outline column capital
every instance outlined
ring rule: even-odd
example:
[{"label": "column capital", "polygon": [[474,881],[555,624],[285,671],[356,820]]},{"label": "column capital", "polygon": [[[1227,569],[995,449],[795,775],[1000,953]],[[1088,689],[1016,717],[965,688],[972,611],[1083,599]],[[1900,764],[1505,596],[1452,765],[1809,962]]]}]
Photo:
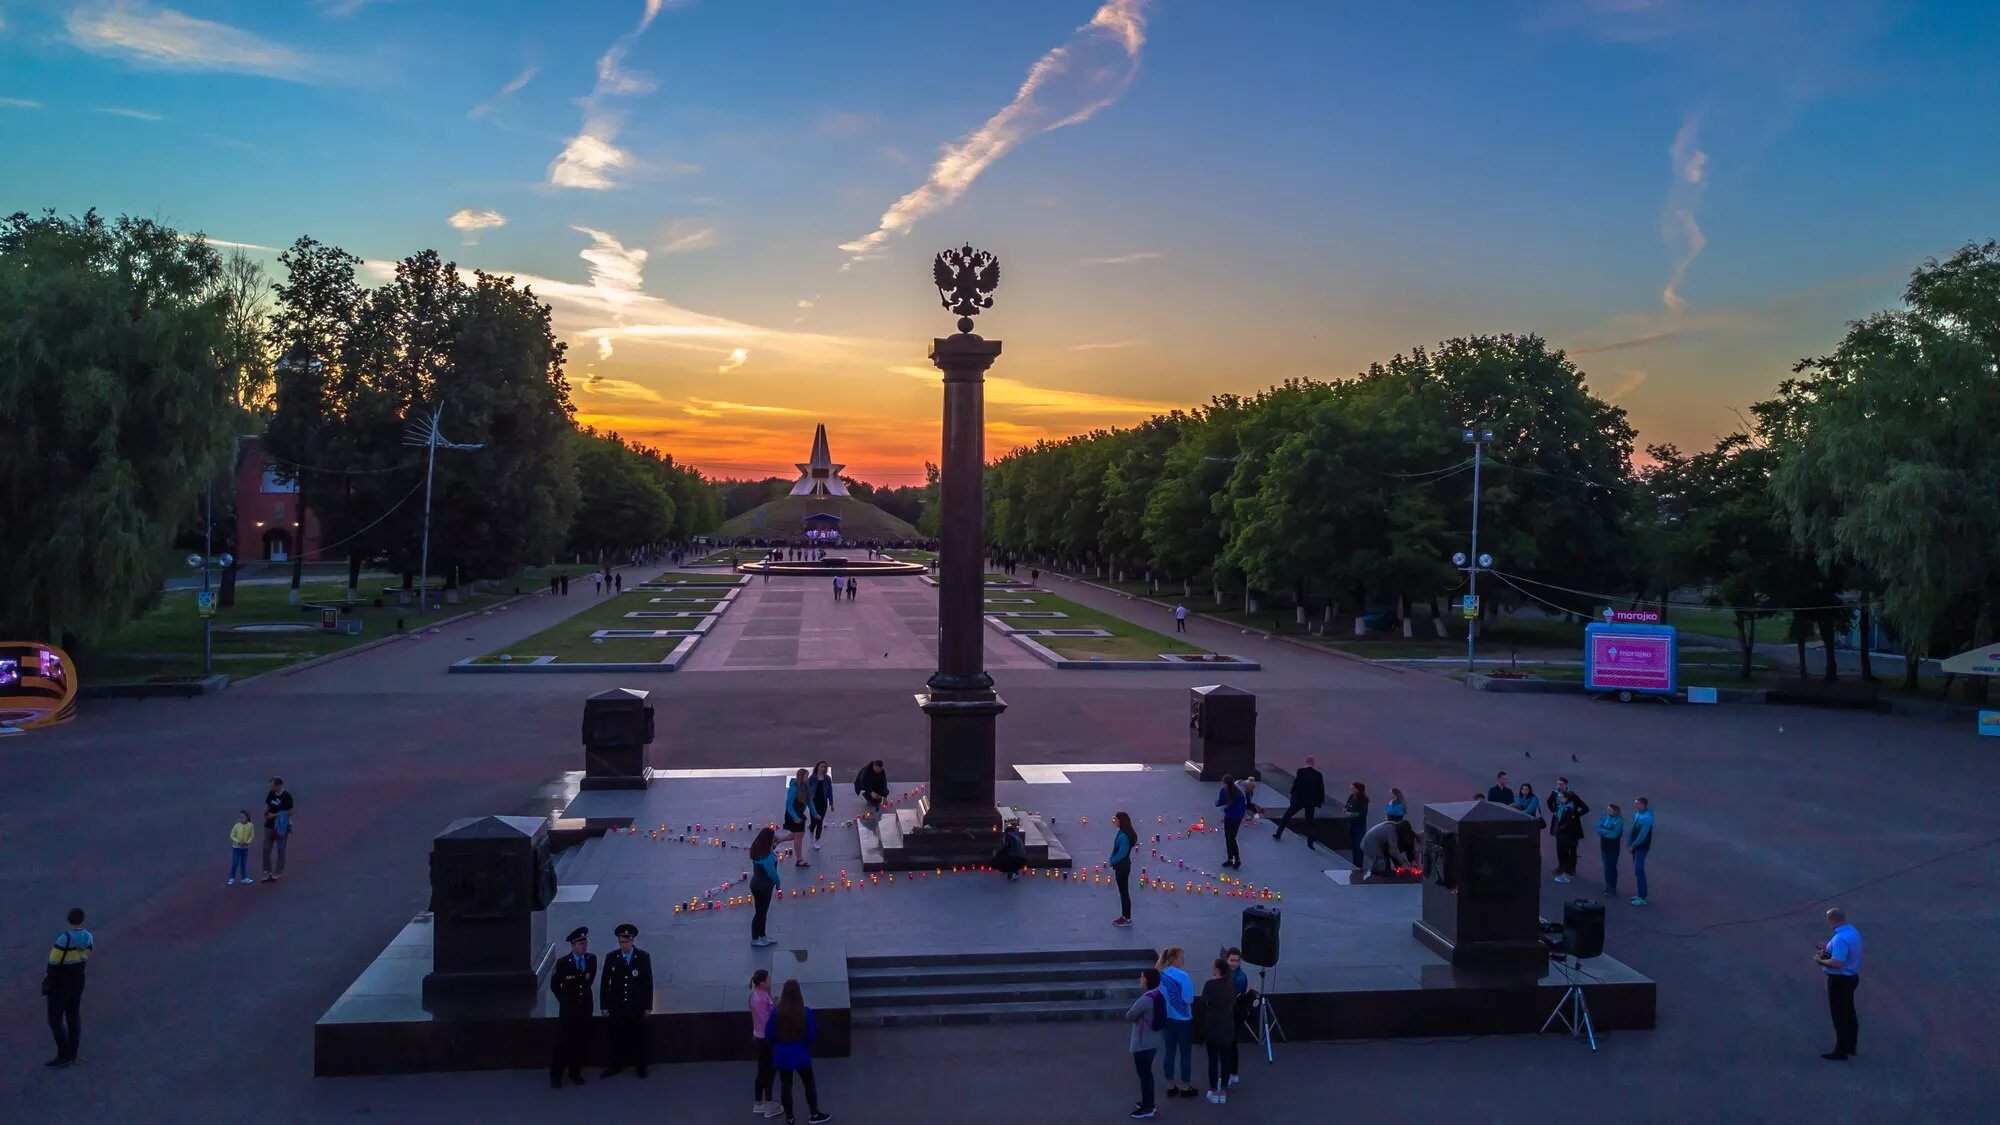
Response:
[{"label": "column capital", "polygon": [[987,340],[975,334],[962,333],[947,337],[934,339],[930,354],[933,364],[946,373],[948,379],[954,375],[966,375],[981,376],[1001,354],[1002,342],[998,340]]}]

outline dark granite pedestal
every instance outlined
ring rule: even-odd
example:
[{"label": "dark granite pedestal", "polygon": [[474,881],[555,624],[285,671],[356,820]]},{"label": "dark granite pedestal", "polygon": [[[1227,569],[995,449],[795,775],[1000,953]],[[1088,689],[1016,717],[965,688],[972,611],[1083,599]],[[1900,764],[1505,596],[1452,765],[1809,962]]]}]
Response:
[{"label": "dark granite pedestal", "polygon": [[[913,807],[884,809],[878,816],[858,818],[855,825],[859,841],[863,872],[920,871],[965,866],[989,865],[1001,843],[1000,828],[973,827],[953,828],[936,826],[937,816],[920,799]],[[1018,820],[1024,833],[1028,868],[1071,868],[1072,858],[1045,817],[1006,806],[994,806],[992,822],[999,825]]]}]

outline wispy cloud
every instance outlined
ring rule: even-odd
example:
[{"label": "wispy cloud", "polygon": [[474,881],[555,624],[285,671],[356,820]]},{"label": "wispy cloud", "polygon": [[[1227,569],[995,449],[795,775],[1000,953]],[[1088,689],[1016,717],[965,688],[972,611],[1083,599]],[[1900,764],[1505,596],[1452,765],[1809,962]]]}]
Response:
[{"label": "wispy cloud", "polygon": [[712,227],[686,220],[680,220],[670,225],[666,233],[666,242],[658,248],[658,254],[667,255],[704,249],[714,246],[717,240],[717,233]]},{"label": "wispy cloud", "polygon": [[1135,339],[1129,339],[1111,342],[1088,342],[1071,345],[1068,350],[1079,351],[1108,350],[1125,349],[1142,345],[1143,341]]},{"label": "wispy cloud", "polygon": [[1137,76],[1148,0],[1107,0],[1089,22],[1035,63],[1011,102],[961,141],[946,147],[924,183],[895,202],[879,219],[877,230],[839,246],[856,261],[879,257],[890,236],[905,234],[920,220],[956,202],[987,168],[1031,136],[1082,123],[1117,100]]},{"label": "wispy cloud", "polygon": [[617,186],[619,176],[636,165],[635,157],[616,143],[624,122],[623,114],[606,104],[609,99],[653,90],[652,78],[640,72],[625,70],[623,62],[631,46],[649,28],[666,5],[666,0],[647,0],[637,27],[618,38],[597,60],[596,81],[590,94],[582,100],[583,120],[578,133],[569,139],[547,170],[548,183],[556,187],[586,190],[608,190]]},{"label": "wispy cloud", "polygon": [[1637,369],[1628,369],[1623,372],[1619,383],[1604,395],[1605,401],[1615,403],[1647,382],[1650,376],[1649,372]]},{"label": "wispy cloud", "polygon": [[517,93],[532,81],[538,72],[538,65],[531,60],[519,74],[501,87],[489,98],[470,109],[467,114],[468,118],[479,119],[485,117],[501,104]]},{"label": "wispy cloud", "polygon": [[394,0],[317,0],[317,5],[323,14],[332,18],[348,18],[368,7],[383,3],[392,2]]},{"label": "wispy cloud", "polygon": [[667,406],[667,401],[658,391],[639,383],[627,380],[611,378],[593,374],[579,383],[581,390],[588,395],[624,401],[633,401]]},{"label": "wispy cloud", "polygon": [[1141,251],[1121,255],[1082,259],[1079,265],[1090,266],[1122,265],[1157,259],[1163,255],[1157,251]]},{"label": "wispy cloud", "polygon": [[169,69],[244,73],[303,83],[320,81],[324,76],[315,62],[302,53],[239,28],[186,15],[175,9],[155,6],[142,0],[98,0],[79,5],[66,16],[65,25],[72,43],[87,52]]},{"label": "wispy cloud", "polygon": [[33,109],[42,109],[42,103],[31,99],[12,97],[0,97],[0,108]]},{"label": "wispy cloud", "polygon": [[185,236],[191,238],[201,238],[208,246],[227,249],[237,249],[275,253],[280,253],[279,248],[267,245],[220,239],[200,234]]},{"label": "wispy cloud", "polygon": [[468,207],[459,210],[447,218],[448,225],[461,232],[466,245],[476,244],[478,231],[503,227],[507,222],[506,217],[498,211],[486,209],[476,209]]},{"label": "wispy cloud", "polygon": [[731,350],[727,358],[718,368],[718,373],[729,373],[744,365],[750,356],[748,350],[742,347],[736,347]]},{"label": "wispy cloud", "polygon": [[823,138],[838,141],[850,141],[858,138],[873,129],[878,122],[876,118],[867,114],[830,109],[821,113],[815,131]]},{"label": "wispy cloud", "polygon": [[1690,117],[1680,127],[1669,150],[1674,175],[1662,216],[1662,237],[1677,259],[1662,293],[1662,302],[1667,309],[1678,313],[1686,306],[1680,290],[1688,269],[1705,248],[1706,239],[1696,219],[1696,213],[1707,185],[1707,154],[1698,147],[1697,119]]},{"label": "wispy cloud", "polygon": [[[1185,405],[1033,386],[1015,379],[988,375],[985,380],[985,401],[989,405],[1025,415],[1050,414],[1073,414],[1093,418],[1141,418],[1172,411]],[[935,384],[941,376],[936,368],[910,365],[888,367],[889,372]]]},{"label": "wispy cloud", "polygon": [[[599,360],[611,358],[619,345],[627,343],[674,348],[711,356],[720,364],[738,350],[755,348],[775,353],[801,364],[839,365],[851,363],[857,349],[885,349],[894,345],[879,341],[775,329],[691,310],[643,291],[643,268],[651,255],[644,248],[627,246],[610,232],[579,226],[573,228],[591,240],[579,253],[588,265],[588,282],[583,284],[520,274],[513,275],[554,307],[558,327],[567,337],[593,344]],[[382,268],[370,261],[363,268],[372,271]]]},{"label": "wispy cloud", "polygon": [[114,106],[97,107],[96,112],[103,114],[150,122],[156,122],[164,120],[164,115],[151,111],[126,107]]},{"label": "wispy cloud", "polygon": [[750,404],[693,397],[689,397],[683,409],[688,413],[703,417],[719,417],[727,414],[740,413],[795,416],[808,414],[805,410],[790,407]]}]

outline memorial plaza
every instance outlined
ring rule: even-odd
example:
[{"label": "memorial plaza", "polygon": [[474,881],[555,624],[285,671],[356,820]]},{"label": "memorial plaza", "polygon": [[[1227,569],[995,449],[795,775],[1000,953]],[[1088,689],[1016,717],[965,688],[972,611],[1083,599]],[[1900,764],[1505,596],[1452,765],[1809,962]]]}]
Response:
[{"label": "memorial plaza", "polygon": [[[926,783],[925,717],[910,700],[936,662],[937,592],[920,577],[869,579],[855,600],[834,602],[816,578],[753,579],[676,674],[447,675],[448,666],[545,630],[582,607],[546,594],[345,659],[192,700],[90,701],[75,723],[0,743],[16,811],[6,826],[7,1074],[0,1095],[18,1121],[543,1119],[556,1114],[718,1121],[744,1117],[754,1065],[655,1057],[651,1074],[550,1091],[539,1067],[315,1079],[315,1026],[427,903],[431,839],[458,818],[558,812],[584,763],[578,732],[584,697],[617,686],[649,691],[657,726],[646,790],[577,795],[645,814],[565,868],[592,873],[594,896],[558,895],[547,937],[583,923],[603,954],[617,922],[634,921],[658,968],[736,1005],[750,957],[748,909],[673,912],[743,864],[687,842],[680,806],[722,809],[743,824],[779,819],[782,780],[756,774],[830,762],[837,802],[810,876],[861,876],[854,772],[879,757],[897,794]],[[1579,895],[1606,901],[1606,954],[1658,983],[1655,1029],[1601,1032],[1598,1052],[1559,1033],[1276,1042],[1274,1066],[1250,1043],[1229,1107],[1165,1100],[1161,1118],[1217,1113],[1534,1121],[1588,1116],[1622,1121],[1977,1120],[1997,1103],[1992,1061],[1995,792],[2000,766],[1961,725],[1779,705],[1710,707],[1491,694],[1195,619],[1188,640],[1258,662],[1224,681],[1257,697],[1256,758],[1288,769],[1315,755],[1335,801],[1358,779],[1382,802],[1398,786],[1412,806],[1468,800],[1503,770],[1545,793],[1560,774],[1594,807],[1648,795],[1657,817],[1649,906],[1598,894],[1594,848],[1572,886],[1541,881],[1544,917]],[[1055,669],[989,627],[983,657],[1008,708],[997,720],[999,799],[1053,819],[1074,877],[948,874],[786,901],[771,911],[776,951],[868,946],[907,952],[1185,946],[1197,982],[1216,947],[1237,942],[1238,901],[1151,889],[1137,892],[1132,931],[1116,931],[1117,890],[1089,877],[1110,848],[1110,813],[1128,808],[1142,834],[1136,867],[1217,873],[1222,841],[1185,826],[1215,814],[1212,786],[1187,777],[1189,692],[1211,673]],[[1136,1096],[1122,1024],[1100,1021],[900,1025],[856,1020],[850,1055],[816,1061],[822,1103],[840,1119],[900,1116],[954,1122],[1121,1120]],[[1255,821],[1243,829],[1243,881],[1284,892],[1283,958],[1268,987],[1279,1018],[1315,960],[1412,958],[1354,927],[1370,911],[1415,912],[1415,887],[1345,888],[1323,873],[1346,867]],[[97,937],[78,1065],[50,1071],[37,985],[41,945],[78,904]],[[297,797],[295,834],[284,881],[225,887],[224,830],[276,773]],[[1843,1065],[1819,1059],[1832,1041],[1814,948],[1836,904],[1868,935],[1869,977],[1859,996],[1863,1050]],[[1047,574],[1040,585],[1090,609],[1161,629],[1159,608]],[[819,961],[764,960],[819,1007],[844,1007],[847,986]],[[815,885],[786,864],[787,888]]]}]

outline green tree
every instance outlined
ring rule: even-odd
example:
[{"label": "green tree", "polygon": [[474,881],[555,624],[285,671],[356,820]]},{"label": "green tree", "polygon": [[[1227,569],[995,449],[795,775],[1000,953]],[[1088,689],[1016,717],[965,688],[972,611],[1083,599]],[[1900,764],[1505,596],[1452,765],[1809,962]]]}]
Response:
[{"label": "green tree", "polygon": [[16,213],[0,222],[0,417],[6,420],[7,438],[0,442],[0,509],[6,513],[8,546],[0,554],[0,631],[81,646],[113,630],[158,593],[165,552],[210,477],[229,465],[231,386],[223,367],[224,309],[215,287],[222,267],[212,249],[149,220],[124,218],[109,223],[92,210],[80,218]]},{"label": "green tree", "polygon": [[630,552],[635,548],[667,538],[674,529],[676,505],[647,460],[615,434],[601,434],[587,428],[571,435],[579,498],[569,538],[569,549],[598,561]]}]

